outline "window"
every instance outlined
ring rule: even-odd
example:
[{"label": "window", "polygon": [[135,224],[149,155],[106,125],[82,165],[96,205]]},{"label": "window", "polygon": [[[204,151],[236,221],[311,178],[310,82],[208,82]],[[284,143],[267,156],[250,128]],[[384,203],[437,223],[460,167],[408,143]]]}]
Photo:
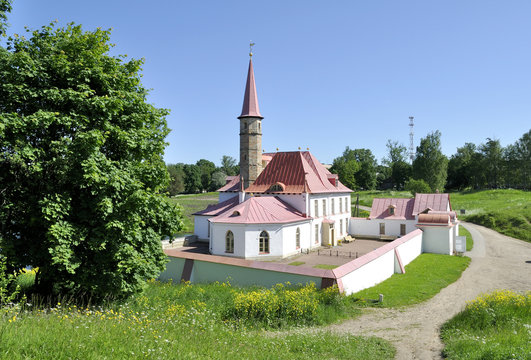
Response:
[{"label": "window", "polygon": [[228,253],[233,253],[234,251],[234,237],[233,232],[229,230],[226,234],[226,245],[225,252]]},{"label": "window", "polygon": [[390,205],[389,208],[389,214],[391,215],[395,215],[395,207],[394,205]]},{"label": "window", "polygon": [[244,122],[244,129],[247,130],[248,126],[246,122]]},{"label": "window", "polygon": [[326,206],[326,199],[323,199],[322,202],[323,212],[323,216],[326,216],[327,215]]},{"label": "window", "polygon": [[339,210],[341,214],[343,211],[343,198],[339,198]]},{"label": "window", "polygon": [[296,233],[296,249],[299,249],[300,247],[300,228],[297,228]]},{"label": "window", "polygon": [[349,197],[345,198],[345,212],[349,212],[349,198],[347,198]]},{"label": "window", "polygon": [[317,245],[319,238],[319,226],[317,223],[315,226],[315,242]]},{"label": "window", "polygon": [[335,200],[333,197],[331,200],[331,214],[335,214]]},{"label": "window", "polygon": [[406,233],[406,224],[400,224],[400,235],[405,235]]},{"label": "window", "polygon": [[341,235],[343,231],[343,219],[340,219],[340,221],[339,234]]},{"label": "window", "polygon": [[349,218],[345,219],[345,233],[348,234],[348,219]]},{"label": "window", "polygon": [[317,217],[319,216],[318,207],[318,202],[316,199],[314,202],[315,207],[314,205],[314,209],[315,213],[314,216]]},{"label": "window", "polygon": [[262,231],[260,234],[259,241],[259,253],[264,254],[270,253],[269,252],[269,235],[266,231]]},{"label": "window", "polygon": [[380,230],[380,235],[385,235],[385,223],[381,223],[379,224]]},{"label": "window", "polygon": [[283,184],[279,183],[276,183],[272,185],[269,190],[271,192],[280,192],[284,191],[284,187]]}]

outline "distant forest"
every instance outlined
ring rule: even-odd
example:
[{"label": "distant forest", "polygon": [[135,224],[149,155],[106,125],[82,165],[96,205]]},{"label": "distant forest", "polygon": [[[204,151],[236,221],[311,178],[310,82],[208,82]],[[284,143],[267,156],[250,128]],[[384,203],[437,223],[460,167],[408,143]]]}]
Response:
[{"label": "distant forest", "polygon": [[[484,189],[510,188],[531,190],[531,129],[513,144],[502,147],[498,139],[487,138],[485,142],[480,144],[466,143],[449,158],[442,154],[440,141],[441,135],[440,131],[435,131],[422,138],[416,149],[416,157],[411,164],[406,146],[396,141],[388,140],[386,156],[379,164],[370,149],[352,149],[347,146],[343,154],[334,159],[330,171],[339,175],[340,181],[353,190],[391,189],[408,190],[413,193],[472,189],[476,190]],[[167,164],[170,180],[167,190],[170,196],[182,193],[194,193],[214,191],[225,184],[226,176],[239,174],[239,167],[235,158],[224,155],[219,167],[209,160],[202,159],[193,164]]]}]

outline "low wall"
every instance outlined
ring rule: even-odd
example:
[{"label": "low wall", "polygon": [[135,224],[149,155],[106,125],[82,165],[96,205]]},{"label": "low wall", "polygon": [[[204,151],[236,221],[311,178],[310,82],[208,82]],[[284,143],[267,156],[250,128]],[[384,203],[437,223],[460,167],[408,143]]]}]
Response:
[{"label": "low wall", "polygon": [[422,253],[422,231],[418,229],[396,240],[385,245],[359,258],[332,270],[335,276],[340,291],[348,295],[372,286],[390,277],[395,273],[400,273],[404,272],[404,267]]},{"label": "low wall", "polygon": [[229,281],[232,285],[242,286],[257,285],[270,287],[280,283],[304,284],[312,282],[319,288],[330,286],[334,284],[333,274],[331,270],[304,268],[287,265],[210,255],[182,252],[175,249],[164,250],[170,258],[165,270],[158,278],[163,281],[173,280],[177,282],[184,281],[189,281],[193,283],[222,282]]},{"label": "low wall", "polygon": [[183,252],[176,249],[166,249],[165,252],[170,259],[165,271],[158,277],[164,281],[172,280],[176,282],[189,281],[194,283],[223,282],[229,280],[231,284],[240,286],[257,285],[269,287],[279,283],[304,284],[312,282],[319,288],[324,288],[337,284],[340,291],[348,295],[358,291],[372,286],[388,278],[394,274],[404,272],[404,267],[418,256],[422,251],[422,231],[418,229],[359,258],[349,262],[333,270],[306,268],[281,264],[210,255]]}]

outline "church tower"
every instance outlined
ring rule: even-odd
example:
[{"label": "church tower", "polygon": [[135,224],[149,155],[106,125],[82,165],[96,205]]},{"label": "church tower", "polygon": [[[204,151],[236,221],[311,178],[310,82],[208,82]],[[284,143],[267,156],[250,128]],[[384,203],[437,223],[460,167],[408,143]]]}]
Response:
[{"label": "church tower", "polygon": [[249,53],[250,57],[247,80],[244,96],[243,106],[241,114],[238,118],[240,122],[240,173],[243,180],[244,189],[248,188],[255,181],[262,171],[262,139],[261,122],[263,118],[260,113],[259,108],[255,84],[252,57],[252,52]]}]

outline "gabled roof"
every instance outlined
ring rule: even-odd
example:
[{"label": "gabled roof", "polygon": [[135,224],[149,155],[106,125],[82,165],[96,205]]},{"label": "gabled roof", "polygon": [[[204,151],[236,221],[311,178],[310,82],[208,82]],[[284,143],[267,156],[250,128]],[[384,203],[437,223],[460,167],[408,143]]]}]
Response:
[{"label": "gabled roof", "polygon": [[208,220],[214,223],[256,224],[277,223],[287,223],[308,220],[303,214],[285,202],[276,197],[269,197],[252,197],[217,216]]},{"label": "gabled roof", "polygon": [[282,183],[284,186],[284,191],[271,193],[319,193],[350,192],[352,191],[337,180],[337,186],[332,184],[329,179],[334,177],[309,151],[296,151],[294,152],[277,152],[252,185],[245,191],[255,193],[268,193],[271,186],[277,183]]},{"label": "gabled roof", "polygon": [[449,194],[445,193],[437,194],[438,193],[430,194],[423,194],[417,193],[415,197],[414,207],[412,213],[415,216],[429,208],[434,211],[447,211],[451,210]]},{"label": "gabled roof", "polygon": [[242,112],[239,118],[246,117],[256,117],[263,118],[260,113],[259,108],[257,95],[254,77],[254,73],[252,59],[250,59],[249,64],[248,74],[246,86],[244,96],[244,100],[242,108]]},{"label": "gabled roof", "polygon": [[[414,220],[415,218],[412,214],[415,199],[399,198],[374,198],[373,201],[369,218],[372,219],[386,219],[409,220]],[[390,215],[389,207],[395,205],[394,215]]]},{"label": "gabled roof", "polygon": [[234,196],[234,197],[220,203],[207,206],[207,208],[203,210],[194,213],[191,215],[193,215],[215,216],[219,215],[237,205],[238,205],[239,200],[238,196]]},{"label": "gabled roof", "polygon": [[239,192],[240,190],[240,176],[227,176],[226,179],[226,184],[217,190],[219,192]]}]

